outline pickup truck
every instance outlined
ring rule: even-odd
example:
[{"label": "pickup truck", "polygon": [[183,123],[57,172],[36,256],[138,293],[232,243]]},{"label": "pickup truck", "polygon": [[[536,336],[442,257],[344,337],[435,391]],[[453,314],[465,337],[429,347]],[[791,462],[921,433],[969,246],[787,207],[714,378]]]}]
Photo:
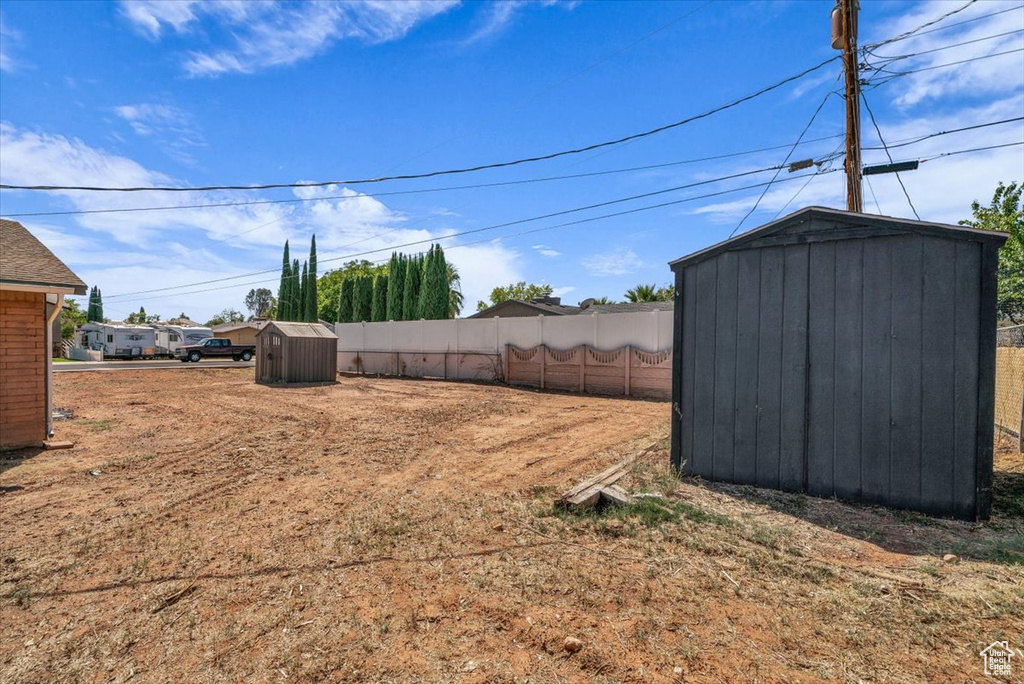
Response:
[{"label": "pickup truck", "polygon": [[230,339],[222,338],[207,338],[198,344],[181,346],[175,352],[181,362],[198,362],[203,358],[218,358],[229,357],[236,361],[250,361],[255,354],[255,345],[233,345]]}]

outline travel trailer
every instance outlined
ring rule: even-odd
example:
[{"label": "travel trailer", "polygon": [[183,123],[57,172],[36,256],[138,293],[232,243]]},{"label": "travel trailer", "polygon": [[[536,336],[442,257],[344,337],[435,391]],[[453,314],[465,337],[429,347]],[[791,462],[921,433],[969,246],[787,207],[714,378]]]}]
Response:
[{"label": "travel trailer", "polygon": [[155,338],[156,352],[158,356],[173,357],[180,346],[198,344],[214,335],[209,327],[196,326],[161,324],[157,324],[154,326],[155,332]]},{"label": "travel trailer", "polygon": [[87,349],[103,351],[104,358],[121,358],[125,359],[144,358],[154,358],[157,354],[155,330],[152,326],[114,323],[89,322],[81,326],[79,330],[81,337],[81,346]]}]

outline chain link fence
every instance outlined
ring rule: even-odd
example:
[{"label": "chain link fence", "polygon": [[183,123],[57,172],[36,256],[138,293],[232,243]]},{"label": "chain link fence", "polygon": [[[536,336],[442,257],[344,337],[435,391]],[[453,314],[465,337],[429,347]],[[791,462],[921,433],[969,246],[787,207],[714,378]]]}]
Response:
[{"label": "chain link fence", "polygon": [[1024,451],[1024,439],[1021,434],[1024,430],[1024,325],[997,329],[995,408],[995,422],[1001,439],[1013,439],[1019,451]]}]

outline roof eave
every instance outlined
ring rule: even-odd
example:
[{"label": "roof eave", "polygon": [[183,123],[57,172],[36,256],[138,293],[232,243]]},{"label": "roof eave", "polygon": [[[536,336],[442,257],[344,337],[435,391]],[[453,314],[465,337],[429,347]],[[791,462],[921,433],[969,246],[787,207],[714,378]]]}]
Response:
[{"label": "roof eave", "polygon": [[31,292],[36,292],[52,294],[63,294],[84,295],[88,292],[85,284],[64,284],[9,280],[0,280],[0,290]]}]

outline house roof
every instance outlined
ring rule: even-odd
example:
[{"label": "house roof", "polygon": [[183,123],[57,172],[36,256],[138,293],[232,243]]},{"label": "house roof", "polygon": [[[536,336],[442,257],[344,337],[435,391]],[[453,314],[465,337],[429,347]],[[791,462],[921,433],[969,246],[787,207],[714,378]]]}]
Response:
[{"label": "house roof", "polygon": [[272,328],[276,329],[288,337],[297,338],[324,338],[337,339],[336,335],[325,326],[319,323],[288,322],[270,321],[257,333],[257,337],[262,334],[267,330]]},{"label": "house roof", "polygon": [[509,308],[515,305],[524,306],[536,310],[538,315],[570,315],[578,313],[581,311],[579,307],[533,301],[515,300],[513,299],[494,305],[467,317],[472,318],[485,317],[506,308]]},{"label": "house roof", "polygon": [[797,211],[778,220],[753,229],[730,239],[670,262],[670,266],[675,270],[695,264],[724,252],[741,247],[748,243],[792,229],[799,225],[815,219],[844,224],[844,228],[860,228],[867,231],[863,237],[870,237],[870,231],[878,230],[880,234],[891,234],[891,231],[935,236],[944,238],[980,242],[992,242],[1002,246],[1008,236],[1004,233],[953,225],[845,211],[823,207],[811,206]]},{"label": "house roof", "polygon": [[250,321],[248,322],[227,322],[210,327],[214,333],[224,332],[229,332],[245,328],[253,328],[258,330],[265,326],[270,321]]},{"label": "house roof", "polygon": [[22,286],[32,289],[61,292],[69,290],[78,295],[84,295],[87,291],[86,284],[76,275],[42,243],[18,222],[7,219],[0,219],[0,283]]},{"label": "house roof", "polygon": [[674,309],[674,302],[670,300],[668,301],[642,302],[628,302],[608,304],[595,304],[582,308],[579,312],[580,314],[595,313],[625,313],[659,311],[670,311]]}]

